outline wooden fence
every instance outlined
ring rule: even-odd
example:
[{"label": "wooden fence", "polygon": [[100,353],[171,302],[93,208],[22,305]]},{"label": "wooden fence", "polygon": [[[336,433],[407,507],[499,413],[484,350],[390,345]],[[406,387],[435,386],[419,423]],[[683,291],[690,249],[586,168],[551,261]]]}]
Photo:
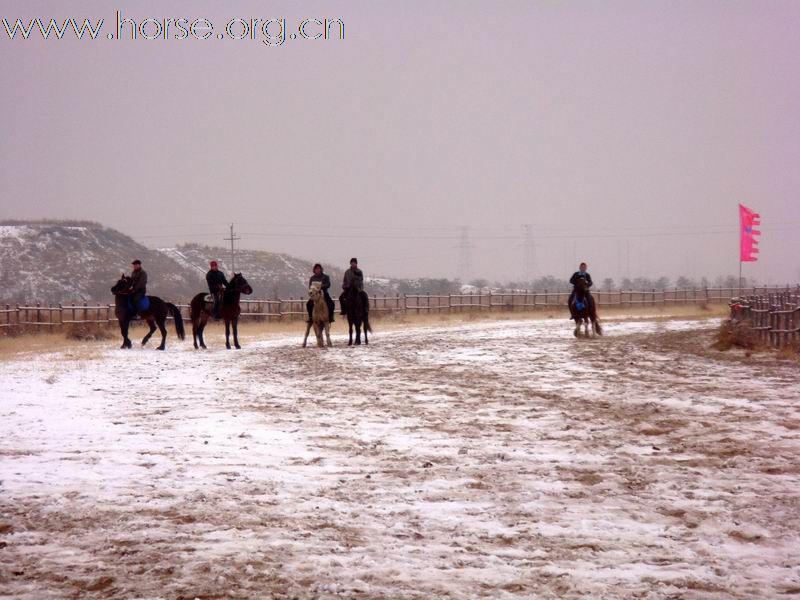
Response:
[{"label": "wooden fence", "polygon": [[[565,309],[569,292],[496,292],[442,295],[428,294],[370,297],[370,309],[373,314],[428,314],[497,311],[529,311]],[[735,288],[715,288],[668,290],[593,292],[599,307],[664,307],[678,305],[698,305],[727,303],[735,296],[760,297],[773,297],[780,294],[800,295],[800,285],[792,287],[788,286],[739,289]],[[7,305],[0,309],[0,328],[19,326],[49,328],[78,324],[94,324],[116,322],[113,305],[89,305],[85,303],[62,305]],[[271,300],[251,300],[242,298],[242,318],[263,321],[283,321],[304,319],[306,299]],[[186,319],[189,315],[189,305],[177,304]]]},{"label": "wooden fence", "polygon": [[747,322],[761,343],[777,348],[800,345],[800,289],[795,289],[742,297],[731,302],[731,317],[734,321]]}]

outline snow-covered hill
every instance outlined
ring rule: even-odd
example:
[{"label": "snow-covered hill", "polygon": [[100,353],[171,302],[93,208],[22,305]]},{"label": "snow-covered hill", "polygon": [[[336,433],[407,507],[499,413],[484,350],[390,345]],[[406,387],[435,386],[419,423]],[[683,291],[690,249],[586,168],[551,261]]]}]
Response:
[{"label": "snow-covered hill", "polygon": [[[305,293],[307,282],[312,272],[312,262],[283,254],[243,249],[237,249],[235,255],[235,269],[244,275],[254,290],[253,296],[259,298],[281,298],[298,297]],[[196,273],[203,279],[209,267],[209,260],[217,260],[220,268],[229,278],[232,272],[229,249],[190,244],[169,248],[162,248],[158,251],[171,259],[187,271]],[[342,277],[342,271],[325,266],[325,272],[331,276],[334,293],[338,290],[338,285]]]},{"label": "snow-covered hill", "polygon": [[7,222],[0,222],[0,303],[110,302],[110,289],[122,272],[130,272],[132,259],[141,259],[151,279],[147,291],[171,301],[183,300],[187,290],[196,289],[202,279],[162,253],[149,249],[116,230],[91,222]]},{"label": "snow-covered hill", "polygon": [[[205,275],[210,260],[217,260],[222,270],[230,277],[230,254],[228,249],[189,244],[168,248],[150,249],[118,231],[93,222],[45,221],[0,221],[0,304],[33,303],[111,302],[110,289],[122,272],[130,273],[132,259],[139,258],[148,274],[148,292],[173,302],[185,303],[196,293],[205,289]],[[236,270],[243,273],[254,290],[254,298],[289,298],[303,296],[313,265],[310,261],[272,252],[236,249]],[[401,280],[367,278],[367,289],[371,295],[395,294],[407,287]],[[343,270],[324,265],[332,280],[332,294],[339,294]]]}]

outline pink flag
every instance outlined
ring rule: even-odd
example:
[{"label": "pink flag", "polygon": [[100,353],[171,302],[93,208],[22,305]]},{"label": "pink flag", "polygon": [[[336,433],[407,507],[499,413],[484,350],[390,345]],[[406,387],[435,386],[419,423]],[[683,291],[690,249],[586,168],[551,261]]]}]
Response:
[{"label": "pink flag", "polygon": [[740,262],[753,262],[757,261],[758,247],[758,242],[756,237],[762,235],[759,230],[754,229],[755,226],[760,225],[760,215],[739,203],[740,227]]}]

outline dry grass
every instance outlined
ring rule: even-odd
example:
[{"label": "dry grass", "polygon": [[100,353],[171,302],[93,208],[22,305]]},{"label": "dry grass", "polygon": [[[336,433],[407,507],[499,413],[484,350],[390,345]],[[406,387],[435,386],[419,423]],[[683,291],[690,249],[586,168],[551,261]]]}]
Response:
[{"label": "dry grass", "polygon": [[[74,354],[76,359],[90,358],[104,350],[115,347],[120,337],[115,323],[107,326],[87,325],[53,331],[34,327],[5,329],[0,332],[0,360],[24,359],[28,355],[52,351],[65,351],[67,355]],[[435,327],[489,321],[568,319],[568,310],[509,311],[480,311],[456,313],[371,313],[371,323],[375,332],[404,330],[410,327]],[[621,308],[600,307],[601,318],[606,321],[703,318],[726,315],[728,310],[726,305],[713,305],[709,307],[693,306],[665,306]],[[305,330],[304,320],[284,321],[250,321],[245,318],[240,323],[240,338],[244,343],[288,335],[302,336]],[[206,339],[214,346],[224,342],[224,323],[211,321],[206,328]],[[334,335],[348,332],[346,318],[339,315],[331,330]],[[142,325],[133,325],[130,338],[136,343],[145,334]],[[168,323],[168,344],[182,343],[175,338],[173,323]],[[191,323],[186,321],[187,341],[191,345]]]},{"label": "dry grass", "polygon": [[73,324],[66,326],[63,334],[68,340],[83,341],[99,341],[108,340],[113,338],[112,332],[108,326],[97,324],[87,323],[89,324]]},{"label": "dry grass", "polygon": [[792,360],[800,362],[800,343],[797,344],[786,346],[777,351],[777,358],[784,360]]}]

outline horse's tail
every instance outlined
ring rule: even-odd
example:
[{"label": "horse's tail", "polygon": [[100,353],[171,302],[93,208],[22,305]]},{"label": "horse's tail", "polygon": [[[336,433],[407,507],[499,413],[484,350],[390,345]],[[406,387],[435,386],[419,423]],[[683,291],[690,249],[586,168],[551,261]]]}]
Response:
[{"label": "horse's tail", "polygon": [[180,340],[185,340],[185,332],[183,320],[182,316],[178,307],[171,303],[165,303],[168,309],[175,322],[176,334]]},{"label": "horse's tail", "polygon": [[368,312],[365,312],[363,322],[363,326],[365,331],[371,333],[372,333],[372,330],[369,321],[369,316]]}]

